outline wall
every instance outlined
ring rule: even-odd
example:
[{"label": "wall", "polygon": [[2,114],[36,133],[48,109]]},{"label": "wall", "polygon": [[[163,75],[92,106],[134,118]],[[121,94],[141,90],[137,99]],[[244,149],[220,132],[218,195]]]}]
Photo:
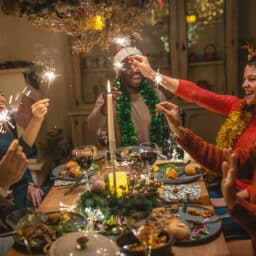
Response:
[{"label": "wall", "polygon": [[[20,60],[33,61],[38,61],[55,68],[58,76],[49,89],[43,88],[41,92],[42,97],[50,97],[50,103],[49,112],[42,128],[41,136],[42,138],[46,131],[56,126],[58,128],[63,128],[65,136],[67,136],[71,134],[70,122],[67,114],[70,106],[67,95],[70,95],[71,80],[70,75],[70,57],[69,43],[67,37],[60,33],[49,32],[41,30],[32,26],[31,23],[23,19],[5,15],[0,12],[0,62],[9,60],[12,61]],[[19,90],[19,86],[14,84],[10,84],[14,89],[12,90]]]}]

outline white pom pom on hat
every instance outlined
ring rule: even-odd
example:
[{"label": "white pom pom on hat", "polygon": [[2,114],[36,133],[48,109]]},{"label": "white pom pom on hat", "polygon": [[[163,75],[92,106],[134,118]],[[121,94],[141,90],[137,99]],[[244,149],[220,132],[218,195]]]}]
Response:
[{"label": "white pom pom on hat", "polygon": [[118,52],[117,50],[114,54],[113,60],[113,64],[117,62],[121,62],[126,58],[129,56],[134,55],[143,55],[143,54],[140,50],[135,47],[123,47],[125,48],[121,48]]}]

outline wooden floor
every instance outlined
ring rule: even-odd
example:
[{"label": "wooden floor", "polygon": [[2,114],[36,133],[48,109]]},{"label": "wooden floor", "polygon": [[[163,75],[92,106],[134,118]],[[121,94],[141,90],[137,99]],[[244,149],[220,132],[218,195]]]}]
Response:
[{"label": "wooden floor", "polygon": [[235,240],[231,241],[228,241],[227,244],[228,247],[231,255],[234,256],[253,256],[253,252],[251,242],[251,240]]}]

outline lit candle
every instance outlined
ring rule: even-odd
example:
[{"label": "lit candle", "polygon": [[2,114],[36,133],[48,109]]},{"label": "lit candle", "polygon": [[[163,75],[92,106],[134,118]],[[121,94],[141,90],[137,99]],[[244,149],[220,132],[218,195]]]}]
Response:
[{"label": "lit candle", "polygon": [[113,101],[113,96],[111,92],[111,89],[110,82],[108,79],[107,84],[107,115],[108,133],[109,149],[111,161],[113,168],[113,182],[115,194],[117,192],[116,185],[116,175],[115,160],[116,142],[115,137],[114,120]]},{"label": "lit candle", "polygon": [[113,96],[111,92],[111,89],[110,82],[108,79],[107,86],[107,93],[108,91],[107,98],[107,109],[108,131],[109,149],[112,162],[115,158],[116,144],[115,136],[114,121],[113,100]]}]

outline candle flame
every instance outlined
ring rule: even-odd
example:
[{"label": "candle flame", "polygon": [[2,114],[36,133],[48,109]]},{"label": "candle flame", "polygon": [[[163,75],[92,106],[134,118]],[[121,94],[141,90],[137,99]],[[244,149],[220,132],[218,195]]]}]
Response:
[{"label": "candle flame", "polygon": [[111,87],[109,79],[107,82],[107,92],[110,93],[111,93]]}]

